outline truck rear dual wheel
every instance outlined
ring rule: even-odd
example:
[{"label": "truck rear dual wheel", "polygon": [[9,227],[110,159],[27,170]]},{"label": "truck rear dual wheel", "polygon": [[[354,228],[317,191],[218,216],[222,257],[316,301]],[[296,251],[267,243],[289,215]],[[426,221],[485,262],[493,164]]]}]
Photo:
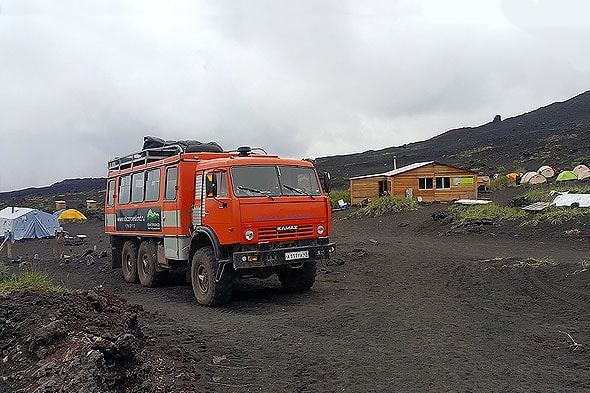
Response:
[{"label": "truck rear dual wheel", "polygon": [[137,262],[137,269],[140,283],[145,287],[153,287],[159,284],[161,277],[161,273],[157,271],[157,247],[155,242],[147,240],[142,242],[139,247]]},{"label": "truck rear dual wheel", "polygon": [[301,292],[309,290],[314,285],[317,270],[316,261],[304,262],[301,267],[295,268],[289,267],[278,273],[279,280],[284,289],[290,292]]},{"label": "truck rear dual wheel", "polygon": [[125,281],[130,283],[134,283],[138,281],[137,262],[137,245],[132,241],[126,241],[123,246],[121,256],[121,265],[122,271]]},{"label": "truck rear dual wheel", "polygon": [[223,267],[217,263],[212,247],[203,247],[196,251],[192,258],[191,271],[191,281],[194,294],[198,303],[207,306],[218,306],[226,303],[230,300],[232,287],[233,278],[230,269],[226,269],[221,276],[216,282],[217,270]]}]

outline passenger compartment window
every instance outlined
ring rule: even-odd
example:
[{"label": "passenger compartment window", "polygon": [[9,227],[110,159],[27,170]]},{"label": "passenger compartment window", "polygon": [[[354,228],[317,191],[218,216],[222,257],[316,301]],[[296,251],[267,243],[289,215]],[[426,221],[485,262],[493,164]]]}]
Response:
[{"label": "passenger compartment window", "polygon": [[166,174],[166,179],[165,200],[175,200],[177,196],[177,189],[176,189],[178,177],[178,167],[172,167],[167,169]]},{"label": "passenger compartment window", "polygon": [[108,207],[110,207],[114,206],[115,183],[115,181],[114,180],[110,180],[108,184],[107,204]]},{"label": "passenger compartment window", "polygon": [[127,175],[122,177],[121,177],[119,181],[119,204],[125,204],[129,203],[130,199],[131,191],[131,175]]},{"label": "passenger compartment window", "polygon": [[158,201],[160,194],[160,168],[147,172],[145,187],[145,201]]},{"label": "passenger compartment window", "polygon": [[134,173],[132,176],[132,186],[133,184],[131,195],[131,202],[133,203],[142,202],[144,195],[144,173],[142,172],[140,173]]}]

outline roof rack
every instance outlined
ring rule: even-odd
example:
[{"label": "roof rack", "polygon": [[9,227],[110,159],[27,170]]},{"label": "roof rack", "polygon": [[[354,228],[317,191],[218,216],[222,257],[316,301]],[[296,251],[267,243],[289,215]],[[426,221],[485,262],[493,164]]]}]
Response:
[{"label": "roof rack", "polygon": [[175,144],[173,145],[168,145],[161,147],[145,149],[141,151],[124,156],[115,158],[108,162],[108,170],[119,170],[131,168],[164,159],[184,152],[186,150],[180,145]]}]

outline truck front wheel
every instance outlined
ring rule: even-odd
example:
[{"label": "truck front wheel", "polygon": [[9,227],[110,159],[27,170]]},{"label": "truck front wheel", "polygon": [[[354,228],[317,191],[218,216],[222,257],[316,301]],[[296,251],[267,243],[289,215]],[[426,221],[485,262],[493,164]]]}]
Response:
[{"label": "truck front wheel", "polygon": [[228,302],[231,296],[232,278],[230,269],[226,269],[221,275],[217,281],[216,278],[218,269],[223,267],[216,263],[214,253],[211,247],[203,247],[195,252],[192,258],[191,271],[191,282],[196,299],[199,304],[207,306],[217,306]]},{"label": "truck front wheel", "polygon": [[128,241],[123,245],[121,258],[122,260],[122,270],[125,281],[133,283],[138,281],[137,264],[137,245],[132,241]]},{"label": "truck front wheel", "polygon": [[299,268],[288,267],[283,271],[278,273],[279,280],[284,289],[291,292],[301,292],[309,290],[313,285],[315,281],[317,268],[316,265],[316,260],[303,263]]}]

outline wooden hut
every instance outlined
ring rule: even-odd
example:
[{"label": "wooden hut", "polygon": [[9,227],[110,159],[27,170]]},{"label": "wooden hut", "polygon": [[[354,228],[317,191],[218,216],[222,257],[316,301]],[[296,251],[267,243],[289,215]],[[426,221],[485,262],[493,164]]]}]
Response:
[{"label": "wooden hut", "polygon": [[353,177],[349,179],[352,204],[357,204],[365,200],[371,201],[384,195],[390,195],[405,196],[419,202],[442,202],[460,199],[477,199],[478,191],[478,173],[473,171],[460,168],[432,161],[415,163],[383,173]]},{"label": "wooden hut", "polygon": [[89,210],[96,210],[97,208],[97,202],[96,200],[88,199],[86,201],[86,208]]}]

